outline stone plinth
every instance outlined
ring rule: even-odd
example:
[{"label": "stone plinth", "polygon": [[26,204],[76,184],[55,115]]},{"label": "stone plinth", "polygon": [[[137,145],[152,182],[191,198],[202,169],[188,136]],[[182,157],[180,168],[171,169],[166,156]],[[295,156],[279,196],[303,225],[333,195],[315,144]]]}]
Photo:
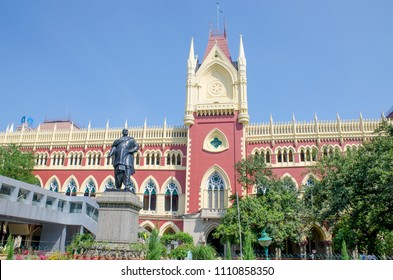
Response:
[{"label": "stone plinth", "polygon": [[124,191],[108,191],[97,197],[96,200],[99,206],[99,212],[96,239],[99,242],[120,243],[133,243],[137,242],[138,235],[139,217],[139,212],[142,207],[142,203],[136,195],[128,191]]}]

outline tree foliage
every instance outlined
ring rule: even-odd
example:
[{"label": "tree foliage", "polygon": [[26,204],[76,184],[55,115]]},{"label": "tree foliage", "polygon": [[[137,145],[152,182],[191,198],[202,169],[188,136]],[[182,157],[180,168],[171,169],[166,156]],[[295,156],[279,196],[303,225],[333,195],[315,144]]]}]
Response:
[{"label": "tree foliage", "polygon": [[32,152],[21,152],[20,147],[14,144],[11,144],[7,146],[0,146],[0,175],[8,177],[28,183],[35,184],[37,183],[37,179],[35,177],[33,173],[34,165],[34,156]]},{"label": "tree foliage", "polygon": [[165,251],[165,247],[161,244],[158,231],[157,229],[153,229],[153,230],[150,235],[148,242],[147,259],[150,260],[160,260]]},{"label": "tree foliage", "polygon": [[372,254],[384,254],[393,249],[393,243],[388,244],[393,229],[393,126],[383,123],[375,137],[357,149],[349,151],[345,154],[336,154],[330,157],[326,156],[319,160],[312,170],[320,179],[313,187],[306,190],[306,196],[312,193],[314,212],[320,222],[327,221],[334,227],[335,239],[337,246],[345,239],[348,243],[348,247],[353,249],[356,245],[361,252]]},{"label": "tree foliage", "polygon": [[[273,175],[270,169],[266,167],[263,158],[251,156],[245,160],[236,163],[235,168],[237,172],[239,182],[247,189],[256,185],[256,187],[263,186],[265,191],[256,196],[248,196],[244,197],[239,200],[240,217],[241,233],[249,232],[252,234],[251,239],[255,243],[262,229],[265,229],[277,247],[281,247],[287,238],[297,242],[304,224],[301,216],[302,204],[298,197],[296,189],[285,180],[277,180]],[[235,202],[228,210],[221,223],[218,227],[215,235],[222,238],[223,242],[229,241],[233,244],[239,244],[239,224],[237,208],[237,203]]]}]

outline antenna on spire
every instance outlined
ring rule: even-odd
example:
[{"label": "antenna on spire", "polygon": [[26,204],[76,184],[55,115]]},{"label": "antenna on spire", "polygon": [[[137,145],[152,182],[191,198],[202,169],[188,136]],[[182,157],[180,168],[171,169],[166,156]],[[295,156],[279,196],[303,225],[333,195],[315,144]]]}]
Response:
[{"label": "antenna on spire", "polygon": [[216,17],[217,15],[217,30],[219,33],[220,27],[219,21],[220,15],[220,13],[224,12],[221,10],[220,11],[219,2],[215,3],[217,4]]}]

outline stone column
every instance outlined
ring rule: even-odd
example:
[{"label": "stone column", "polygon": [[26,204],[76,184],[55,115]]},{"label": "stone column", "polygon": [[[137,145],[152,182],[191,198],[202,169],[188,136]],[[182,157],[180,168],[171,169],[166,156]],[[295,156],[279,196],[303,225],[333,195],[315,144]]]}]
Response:
[{"label": "stone column", "polygon": [[128,191],[121,190],[105,191],[102,195],[98,196],[96,200],[100,207],[99,212],[97,228],[96,240],[100,242],[120,243],[127,244],[137,242],[138,237],[139,217],[139,212],[142,207],[142,203],[136,195]]}]

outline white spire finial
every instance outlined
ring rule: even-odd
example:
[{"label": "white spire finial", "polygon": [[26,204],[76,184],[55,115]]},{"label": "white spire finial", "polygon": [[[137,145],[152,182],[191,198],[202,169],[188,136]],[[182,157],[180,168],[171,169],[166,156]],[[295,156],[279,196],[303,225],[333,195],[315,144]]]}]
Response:
[{"label": "white spire finial", "polygon": [[128,120],[126,120],[125,123],[124,128],[128,128]]},{"label": "white spire finial", "polygon": [[194,39],[192,36],[191,41],[189,55],[189,60],[193,60],[195,59],[194,48]]},{"label": "white spire finial", "polygon": [[107,130],[109,127],[109,120],[107,120],[106,125]]}]

